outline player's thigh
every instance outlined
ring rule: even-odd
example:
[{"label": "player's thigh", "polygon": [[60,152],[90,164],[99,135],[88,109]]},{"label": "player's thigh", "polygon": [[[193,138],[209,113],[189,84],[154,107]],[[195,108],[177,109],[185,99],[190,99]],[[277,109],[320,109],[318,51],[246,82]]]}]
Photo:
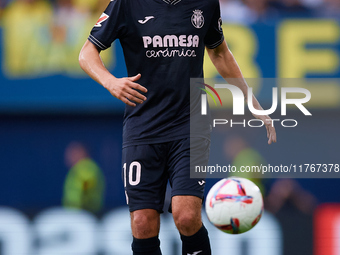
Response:
[{"label": "player's thigh", "polygon": [[123,170],[122,176],[123,178],[127,201],[130,212],[143,209],[153,209],[158,212],[162,212],[167,181],[165,149],[163,144],[152,144],[150,145],[142,145],[130,146],[123,148],[122,156]]},{"label": "player's thigh", "polygon": [[199,138],[191,138],[191,142],[189,138],[187,139],[182,139],[174,142],[170,151],[168,165],[169,163],[169,178],[172,189],[171,196],[194,196],[203,199],[204,194],[205,180],[204,178],[190,178],[190,164],[201,165],[207,165],[209,157],[210,143],[209,139]]},{"label": "player's thigh", "polygon": [[200,220],[201,218],[202,199],[198,197],[194,196],[183,196],[179,195],[177,196],[173,196],[172,199],[172,212],[174,216],[174,218],[178,217],[182,217],[187,219]]}]

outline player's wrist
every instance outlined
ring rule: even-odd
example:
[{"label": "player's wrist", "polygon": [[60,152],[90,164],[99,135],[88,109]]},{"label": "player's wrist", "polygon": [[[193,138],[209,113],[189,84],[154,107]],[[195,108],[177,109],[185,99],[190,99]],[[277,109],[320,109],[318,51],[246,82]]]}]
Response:
[{"label": "player's wrist", "polygon": [[102,86],[108,90],[110,90],[115,82],[117,82],[118,79],[116,77],[112,76],[113,77],[108,77],[104,78],[102,82]]}]

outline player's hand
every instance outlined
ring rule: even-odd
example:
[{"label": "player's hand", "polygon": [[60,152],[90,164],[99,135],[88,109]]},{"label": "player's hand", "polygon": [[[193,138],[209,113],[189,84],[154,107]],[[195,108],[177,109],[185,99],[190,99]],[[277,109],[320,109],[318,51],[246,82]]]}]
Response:
[{"label": "player's hand", "polygon": [[110,93],[115,97],[122,101],[127,105],[135,107],[136,103],[140,104],[144,102],[147,98],[139,92],[143,92],[146,93],[148,89],[135,82],[140,79],[141,75],[142,74],[137,74],[136,76],[123,78],[116,78],[111,80],[107,82],[104,87],[109,90]]},{"label": "player's hand", "polygon": [[256,115],[254,114],[252,115],[258,119],[262,120],[265,125],[267,132],[268,144],[271,144],[272,142],[276,143],[277,140],[276,135],[276,131],[273,123],[274,123],[270,117],[266,115]]},{"label": "player's hand", "polygon": [[267,132],[268,144],[271,144],[272,142],[276,143],[277,140],[276,135],[276,131],[272,120],[269,117],[269,121],[268,118],[265,123],[266,128]]}]

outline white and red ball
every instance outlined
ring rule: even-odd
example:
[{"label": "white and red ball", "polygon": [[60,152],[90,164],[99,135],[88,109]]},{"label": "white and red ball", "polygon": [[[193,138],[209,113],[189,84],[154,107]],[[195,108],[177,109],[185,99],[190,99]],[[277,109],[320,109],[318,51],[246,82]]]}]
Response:
[{"label": "white and red ball", "polygon": [[263,212],[263,199],[259,188],[251,181],[247,179],[238,177],[229,177],[231,178],[222,179],[213,186],[208,193],[205,206],[208,218],[212,224],[222,231],[231,234],[238,234],[243,233],[253,228],[259,221]]}]

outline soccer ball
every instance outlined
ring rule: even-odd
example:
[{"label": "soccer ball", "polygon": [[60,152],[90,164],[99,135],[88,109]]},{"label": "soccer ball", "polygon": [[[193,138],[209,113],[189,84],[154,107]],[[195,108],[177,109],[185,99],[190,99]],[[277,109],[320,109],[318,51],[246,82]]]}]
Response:
[{"label": "soccer ball", "polygon": [[208,218],[212,224],[225,233],[234,234],[238,234],[243,233],[253,228],[259,221],[263,212],[263,200],[262,195],[258,187],[254,183],[247,179],[238,177],[230,177],[219,181],[211,188],[207,195],[205,207]]}]

